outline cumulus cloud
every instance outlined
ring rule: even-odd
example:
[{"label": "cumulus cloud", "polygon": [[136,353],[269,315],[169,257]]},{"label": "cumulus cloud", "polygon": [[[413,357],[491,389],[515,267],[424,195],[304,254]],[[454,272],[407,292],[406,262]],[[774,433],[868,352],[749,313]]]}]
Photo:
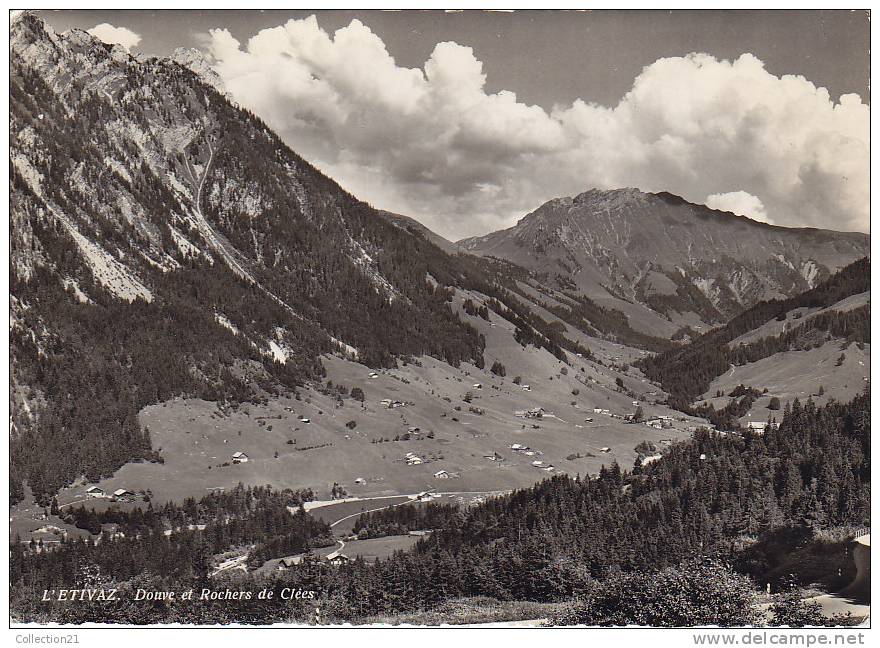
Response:
[{"label": "cumulus cloud", "polygon": [[88,33],[108,44],[119,44],[129,51],[141,42],[141,36],[133,31],[123,27],[116,27],[108,23],[101,23],[88,30]]},{"label": "cumulus cloud", "polygon": [[399,67],[379,37],[357,19],[330,35],[311,17],[260,31],[243,45],[224,29],[211,30],[207,44],[214,66],[237,101],[263,117],[291,147],[362,198],[382,208],[411,215],[453,239],[507,226],[551,197],[575,194],[590,188],[636,186],[647,191],[669,191],[696,202],[723,195],[728,209],[751,209],[748,216],[766,219],[768,212],[777,224],[868,230],[868,106],[856,95],[845,95],[836,100],[801,76],[774,76],[750,53],[728,62],[703,53],[660,59],[644,68],[617,106],[603,106],[581,100],[549,110],[520,102],[512,91],[487,92],[484,69],[471,48],[452,42],[438,43],[422,68]]},{"label": "cumulus cloud", "polygon": [[775,222],[767,216],[766,210],[762,202],[759,198],[744,191],[726,192],[725,193],[713,194],[707,197],[705,201],[705,205],[713,209],[730,212],[759,221],[771,224]]}]

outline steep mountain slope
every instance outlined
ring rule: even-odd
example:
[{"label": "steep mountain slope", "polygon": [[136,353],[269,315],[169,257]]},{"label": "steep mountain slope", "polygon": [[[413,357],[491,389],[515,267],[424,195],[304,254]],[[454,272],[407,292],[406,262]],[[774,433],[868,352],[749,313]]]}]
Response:
[{"label": "steep mountain slope", "polygon": [[[173,59],[138,59],[79,30],[59,34],[27,12],[14,20],[11,32],[11,394],[12,413],[10,482],[13,501],[25,497],[24,481],[40,501],[83,477],[91,483],[109,477],[128,461],[159,470],[166,458],[161,450],[188,440],[188,424],[160,430],[142,415],[147,407],[182,396],[214,403],[220,412],[247,400],[259,403],[321,392],[331,354],[348,367],[394,367],[404,360],[433,358],[461,382],[461,371],[500,372],[526,347],[540,357],[541,374],[564,367],[571,353],[592,364],[595,349],[609,366],[628,353],[582,333],[579,321],[537,289],[526,271],[507,262],[443,252],[426,229],[358,201],[291,151],[259,119],[230,102],[195,52],[177,52]],[[507,429],[513,411],[529,403],[527,394],[515,386],[515,403],[497,424]],[[615,398],[629,402],[612,366],[603,375]],[[254,473],[255,483],[264,483],[270,472]],[[292,465],[281,461],[272,470],[284,472]],[[441,400],[436,384],[431,390],[432,402]],[[556,396],[567,403],[571,386]],[[337,420],[326,433],[345,430]],[[488,336],[495,350],[484,358]],[[223,430],[223,443],[237,430]]]},{"label": "steep mountain slope", "polygon": [[458,245],[441,236],[411,217],[389,212],[383,210],[378,212],[384,217],[392,223],[399,227],[417,234],[421,236],[449,254],[454,254],[464,252]]},{"label": "steep mountain slope", "polygon": [[668,193],[650,194],[633,189],[602,191],[593,189],[575,197],[551,200],[523,218],[512,228],[457,242],[461,247],[474,253],[507,259],[546,276],[548,284],[572,294],[580,293],[601,305],[623,311],[634,326],[644,332],[668,337],[682,326],[697,328],[722,323],[760,300],[791,296],[810,288],[846,264],[869,253],[868,236],[863,234],[776,227],[690,203]]},{"label": "steep mountain slope", "polygon": [[[290,151],[261,121],[227,101],[214,84],[173,60],[137,59],[78,30],[59,35],[32,14],[17,16],[11,29],[11,306],[13,434],[13,483],[26,475],[35,493],[51,491],[78,475],[106,475],[131,457],[151,457],[149,432],[139,429],[136,413],[145,404],[184,393],[222,401],[294,386],[323,372],[317,356],[333,351],[375,366],[391,365],[395,356],[430,354],[454,365],[465,359],[482,364],[482,338],[450,309],[448,285],[483,272],[459,267],[433,245],[381,217]],[[184,52],[177,58],[198,70],[198,60]]]}]

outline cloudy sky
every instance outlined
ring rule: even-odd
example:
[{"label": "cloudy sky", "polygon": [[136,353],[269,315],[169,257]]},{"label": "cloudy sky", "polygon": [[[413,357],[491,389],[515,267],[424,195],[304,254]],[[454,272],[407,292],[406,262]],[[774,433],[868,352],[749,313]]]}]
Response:
[{"label": "cloudy sky", "polygon": [[465,12],[129,12],[44,12],[58,31],[76,26],[140,54],[167,55],[178,47],[196,47],[205,53],[235,99],[261,116],[297,151],[356,195],[381,208],[413,216],[453,240],[506,227],[550,198],[601,188],[632,186],[648,191],[669,191],[690,200],[780,225],[868,231],[869,199],[868,19],[864,12]]}]

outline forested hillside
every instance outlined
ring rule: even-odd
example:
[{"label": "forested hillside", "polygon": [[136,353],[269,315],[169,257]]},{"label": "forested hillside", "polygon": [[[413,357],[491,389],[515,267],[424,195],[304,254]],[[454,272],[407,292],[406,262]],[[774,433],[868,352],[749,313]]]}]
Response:
[{"label": "forested hillside", "polygon": [[545,346],[558,356],[575,347],[504,288],[520,270],[500,262],[452,256],[358,200],[295,154],[260,119],[230,103],[213,85],[174,60],[133,57],[78,30],[59,35],[33,14],[22,14],[11,25],[11,295],[12,435],[10,483],[13,502],[22,497],[24,479],[41,502],[81,475],[91,481],[110,475],[128,460],[160,460],[136,417],[142,407],[180,394],[230,404],[289,391],[324,374],[319,355],[335,352],[375,367],[392,366],[398,358],[428,355],[455,366],[466,360],[482,367],[484,340],[450,308],[453,287],[467,287],[495,297],[501,308],[516,314],[524,342]]},{"label": "forested hillside", "polygon": [[[735,317],[725,325],[696,338],[683,347],[670,349],[640,361],[640,366],[651,380],[659,382],[670,395],[669,402],[678,408],[690,408],[692,402],[706,392],[712,380],[729,369],[731,365],[745,364],[793,348],[800,341],[810,344],[820,344],[830,338],[865,343],[870,341],[870,311],[866,305],[847,312],[825,312],[772,338],[766,338],[744,345],[731,346],[731,341],[775,318],[785,319],[785,314],[796,308],[828,308],[847,297],[870,290],[870,261],[866,258],[861,258],[807,292],[782,300],[762,301]],[[810,332],[821,332],[818,339]]]},{"label": "forested hillside", "polygon": [[[319,592],[316,604],[330,619],[357,620],[376,613],[428,609],[454,597],[479,595],[503,599],[537,601],[564,600],[593,591],[595,580],[612,583],[621,571],[640,582],[656,578],[657,571],[683,564],[697,556],[735,557],[744,538],[758,538],[787,529],[801,529],[808,535],[833,527],[862,527],[869,524],[870,454],[870,398],[867,392],[847,404],[833,403],[823,407],[797,402],[785,412],[777,430],[768,430],[764,436],[722,436],[701,430],[693,440],[674,445],[663,459],[630,471],[614,465],[594,478],[560,476],[454,514],[444,507],[422,507],[366,517],[362,530],[398,523],[408,528],[435,528],[414,550],[370,566],[358,561],[338,568],[312,560],[272,576],[226,581],[230,587],[262,586],[310,589]],[[28,598],[27,591],[69,585],[69,578],[60,566],[73,563],[97,565],[95,579],[124,588],[199,585],[198,574],[192,566],[192,543],[199,543],[195,534],[174,534],[163,540],[147,529],[140,540],[107,538],[97,546],[77,541],[50,552],[35,554],[15,545],[12,564],[13,610],[25,618],[41,618],[51,610],[53,618],[132,622],[135,618],[155,622],[169,619],[170,611],[161,603],[136,607],[126,604],[39,604]],[[293,611],[281,601],[227,601],[224,607],[194,601],[183,613],[188,620],[202,622],[242,621],[260,623],[288,619],[294,614],[309,616],[310,611]],[[744,564],[745,576],[764,577],[768,565]],[[154,543],[162,542],[164,560],[160,569],[154,566]],[[697,572],[732,579],[726,568]],[[118,566],[110,558],[125,550],[126,560]]]}]

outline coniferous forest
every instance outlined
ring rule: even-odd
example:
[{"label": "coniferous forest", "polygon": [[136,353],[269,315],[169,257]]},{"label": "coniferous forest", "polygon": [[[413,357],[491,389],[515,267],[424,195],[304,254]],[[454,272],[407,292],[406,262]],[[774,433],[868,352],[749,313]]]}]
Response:
[{"label": "coniferous forest", "polygon": [[[207,578],[205,557],[241,542],[253,542],[260,548],[249,566],[257,568],[261,561],[327,543],[327,528],[304,513],[290,514],[287,508],[310,494],[239,488],[234,493],[143,512],[111,515],[126,536],[64,543],[56,550],[38,552],[15,542],[11,548],[12,610],[20,619],[141,623],[176,621],[206,623],[311,620],[317,606],[328,619],[360,621],[375,615],[430,609],[456,597],[476,596],[525,601],[567,601],[557,623],[688,625],[699,623],[742,625],[758,622],[753,605],[758,583],[772,578],[774,589],[791,585],[788,574],[775,572],[773,544],[814,540],[831,529],[858,528],[869,525],[870,398],[867,392],[845,404],[832,402],[822,407],[797,401],[785,410],[778,426],[762,435],[721,435],[701,429],[692,440],[676,443],[662,460],[630,470],[614,464],[595,477],[560,476],[467,509],[456,510],[443,506],[405,507],[364,517],[357,528],[367,536],[421,527],[432,530],[413,550],[370,565],[360,560],[339,567],[309,558],[283,572]],[[279,592],[279,598],[259,600],[131,603],[132,591],[188,587],[239,590],[266,588]],[[74,583],[119,588],[121,601],[70,605],[60,602],[41,603],[33,593]],[[663,602],[658,582],[677,583],[680,590],[695,592],[690,604]],[[791,596],[777,614],[815,620],[819,619]],[[641,605],[623,606],[612,595],[623,585],[644,598]],[[280,598],[284,588],[314,592],[314,599],[293,604]],[[188,529],[201,518],[213,520],[201,531]],[[645,606],[654,596],[659,602],[647,618]]]}]

